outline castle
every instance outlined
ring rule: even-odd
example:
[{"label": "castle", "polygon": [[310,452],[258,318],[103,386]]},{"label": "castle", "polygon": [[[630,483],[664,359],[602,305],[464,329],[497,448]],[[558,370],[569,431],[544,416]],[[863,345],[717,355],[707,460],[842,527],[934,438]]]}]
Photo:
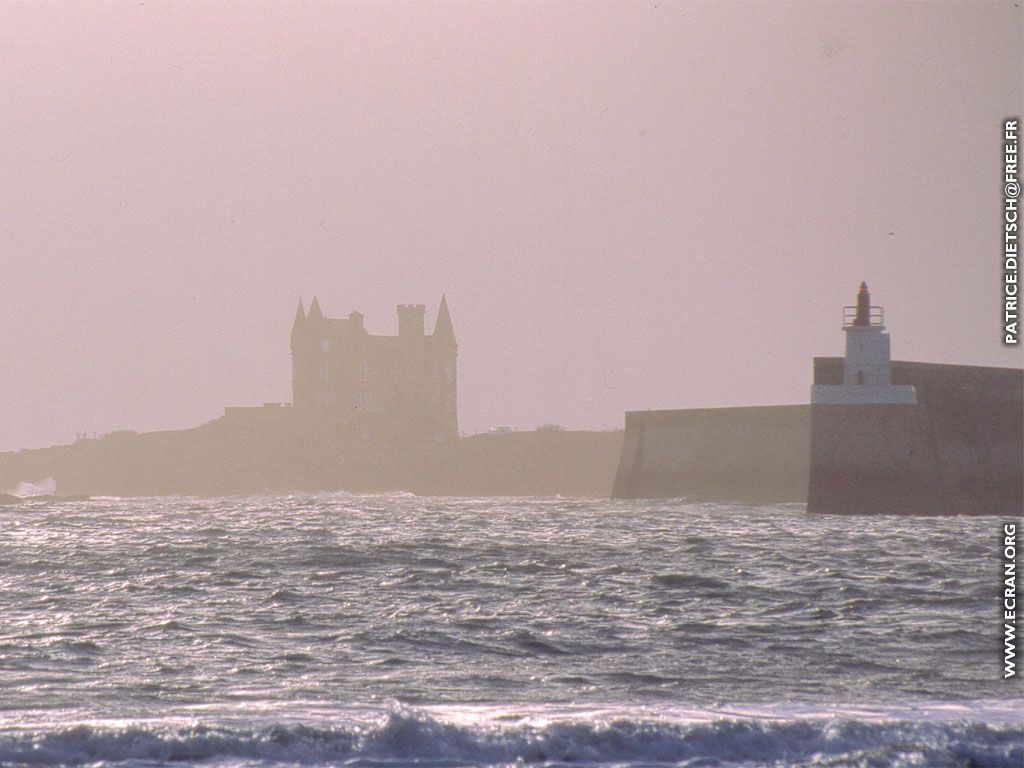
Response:
[{"label": "castle", "polygon": [[365,440],[427,439],[437,441],[457,437],[457,345],[445,296],[441,300],[433,333],[426,336],[424,325],[425,305],[398,305],[398,336],[370,335],[364,327],[362,314],[353,310],[345,320],[324,317],[315,296],[307,314],[299,301],[291,334],[293,408],[333,429],[339,437],[355,437]]}]

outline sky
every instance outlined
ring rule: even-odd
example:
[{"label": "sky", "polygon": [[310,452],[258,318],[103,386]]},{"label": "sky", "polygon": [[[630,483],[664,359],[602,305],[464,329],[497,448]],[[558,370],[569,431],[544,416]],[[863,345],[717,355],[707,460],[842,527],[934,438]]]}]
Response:
[{"label": "sky", "polygon": [[812,356],[843,354],[842,312],[864,279],[885,311],[894,359],[1020,367],[1022,353],[1001,344],[1002,122],[1022,112],[1022,13],[1019,3],[410,3],[145,2],[0,3],[0,351],[0,451],[68,443],[81,431],[184,429],[220,416],[224,406],[290,401],[289,333],[297,301],[317,296],[327,317],[361,310],[370,333],[396,334],[395,304],[426,303],[428,328],[445,293],[459,341],[459,427],[471,433],[496,425],[618,429],[627,410],[808,402]]}]

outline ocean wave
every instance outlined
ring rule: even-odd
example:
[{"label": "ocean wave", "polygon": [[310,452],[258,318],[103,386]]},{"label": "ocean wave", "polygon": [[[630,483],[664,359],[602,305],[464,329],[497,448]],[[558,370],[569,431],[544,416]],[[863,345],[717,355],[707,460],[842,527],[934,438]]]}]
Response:
[{"label": "ocean wave", "polygon": [[731,588],[730,584],[722,579],[686,573],[655,574],[652,579],[654,584],[672,589],[720,590],[727,590]]},{"label": "ocean wave", "polygon": [[78,725],[47,729],[21,729],[0,734],[0,766],[171,764],[237,765],[241,763],[370,766],[496,766],[512,764],[546,766],[716,766],[720,768],[753,768],[757,766],[871,766],[875,768],[900,768],[904,766],[1018,768],[1024,758],[1019,724],[843,719],[722,719],[710,722],[680,723],[624,718],[605,721],[572,720],[506,727],[452,724],[415,712],[393,712],[377,723],[323,727],[278,723],[252,729],[198,725],[174,728],[141,724],[114,728],[95,725]]},{"label": "ocean wave", "polygon": [[497,702],[509,706],[590,704],[716,706],[721,702],[971,702],[1010,695],[999,674],[1000,651],[978,621],[992,614],[992,584],[968,552],[983,551],[998,561],[997,542],[986,519],[934,519],[926,526],[891,518],[864,521],[852,534],[841,520],[810,518],[797,508],[524,499],[450,499],[308,494],[288,497],[164,498],[37,504],[29,514],[0,509],[5,535],[0,567],[0,712],[73,711],[78,721],[121,713],[162,717],[168,708],[238,700],[288,704],[306,696],[336,702],[398,701],[425,707],[463,702]]}]

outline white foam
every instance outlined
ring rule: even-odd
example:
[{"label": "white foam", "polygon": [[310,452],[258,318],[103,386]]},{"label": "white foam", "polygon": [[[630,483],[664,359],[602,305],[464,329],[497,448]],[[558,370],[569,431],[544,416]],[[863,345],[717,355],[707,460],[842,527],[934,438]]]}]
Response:
[{"label": "white foam", "polygon": [[22,498],[34,496],[56,495],[56,483],[54,478],[50,477],[37,483],[26,481],[19,482],[12,495]]},{"label": "white foam", "polygon": [[[473,766],[524,765],[684,765],[702,761],[719,766],[860,764],[870,754],[873,767],[983,765],[989,768],[1018,768],[1024,755],[1018,723],[965,721],[961,716],[978,710],[968,705],[938,704],[906,710],[916,717],[892,719],[881,709],[760,707],[738,708],[734,717],[724,717],[716,710],[678,708],[669,712],[650,709],[588,708],[513,710],[490,707],[431,707],[432,714],[401,708],[386,712],[376,709],[351,710],[315,723],[266,721],[248,725],[209,725],[185,719],[141,721],[118,720],[40,727],[0,728],[0,764],[7,766],[110,765],[141,762],[157,766],[201,762],[211,765],[262,764],[360,764]],[[993,702],[981,708],[1005,714],[1010,711],[1004,702]]]}]

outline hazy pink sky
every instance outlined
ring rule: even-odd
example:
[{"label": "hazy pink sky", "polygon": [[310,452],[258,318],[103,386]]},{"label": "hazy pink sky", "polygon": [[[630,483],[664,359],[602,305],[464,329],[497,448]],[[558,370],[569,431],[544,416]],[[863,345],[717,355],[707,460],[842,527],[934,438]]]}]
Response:
[{"label": "hazy pink sky", "polygon": [[460,424],[468,432],[503,423],[528,428],[550,421],[581,428],[618,428],[625,410],[807,402],[812,356],[842,354],[841,310],[864,278],[886,313],[895,359],[1019,367],[1022,355],[1000,344],[1001,122],[1022,112],[1022,14],[1015,2],[878,4],[481,3],[477,4],[163,3],[0,3],[0,255],[1,450],[68,442],[81,430],[188,428],[220,415],[223,406],[290,400],[289,332],[296,301],[317,295],[328,317],[361,310],[371,333],[396,333],[395,304],[426,303],[430,328],[439,298],[447,293],[459,342]]}]

